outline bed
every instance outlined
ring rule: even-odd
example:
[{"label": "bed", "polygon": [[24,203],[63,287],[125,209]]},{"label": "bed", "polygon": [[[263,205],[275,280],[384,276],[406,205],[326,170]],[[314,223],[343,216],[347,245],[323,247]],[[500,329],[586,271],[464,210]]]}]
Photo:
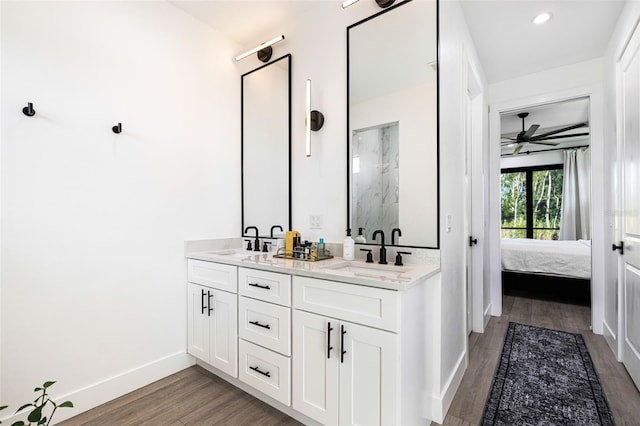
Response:
[{"label": "bed", "polygon": [[523,239],[501,239],[501,256],[503,276],[503,289],[505,294],[528,296],[557,299],[584,304],[590,302],[591,252],[591,244],[590,240],[564,241],[558,241]]}]

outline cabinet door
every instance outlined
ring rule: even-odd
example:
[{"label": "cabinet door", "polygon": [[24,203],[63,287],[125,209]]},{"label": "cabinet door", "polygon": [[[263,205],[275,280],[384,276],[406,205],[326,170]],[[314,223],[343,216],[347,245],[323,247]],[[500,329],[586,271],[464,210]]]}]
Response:
[{"label": "cabinet door", "polygon": [[211,290],[212,296],[209,302],[213,309],[209,318],[210,322],[209,327],[209,337],[210,343],[209,364],[232,376],[237,378],[237,295],[223,291],[215,290]]},{"label": "cabinet door", "polygon": [[[338,385],[339,343],[338,339],[339,321],[308,313],[295,310],[293,314],[293,351],[292,360],[293,364],[292,381],[292,404],[294,409],[323,424],[334,425],[338,423]],[[329,335],[329,327],[333,328]]]},{"label": "cabinet door", "polygon": [[[398,396],[399,362],[397,356],[397,336],[391,333],[342,321],[337,334],[341,338],[341,351],[346,351],[340,364],[340,410],[339,425],[393,425],[398,424],[397,410],[399,406]],[[343,330],[345,334],[340,336]]]},{"label": "cabinet door", "polygon": [[207,297],[207,288],[196,284],[188,283],[188,353],[206,362],[209,362],[209,319],[207,315],[207,308],[208,304]]}]

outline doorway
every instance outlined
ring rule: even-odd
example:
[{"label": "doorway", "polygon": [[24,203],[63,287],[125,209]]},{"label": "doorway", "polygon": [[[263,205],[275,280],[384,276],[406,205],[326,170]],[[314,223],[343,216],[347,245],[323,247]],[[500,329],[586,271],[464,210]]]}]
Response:
[{"label": "doorway", "polygon": [[[502,155],[506,153],[510,156],[527,158],[531,159],[536,148],[526,144],[522,140],[518,140],[518,134],[529,131],[534,124],[538,124],[543,135],[554,130],[543,131],[542,124],[529,121],[530,115],[523,117],[518,115],[551,105],[560,105],[579,100],[585,100],[588,104],[587,126],[577,127],[574,131],[582,134],[588,127],[590,159],[588,163],[592,174],[594,183],[589,193],[591,197],[590,209],[591,223],[597,223],[602,217],[602,167],[592,159],[602,157],[603,145],[601,133],[602,125],[601,112],[602,102],[596,88],[585,87],[577,89],[565,91],[513,101],[491,106],[490,117],[490,195],[491,193],[489,224],[490,229],[489,244],[491,291],[491,315],[502,316],[502,296],[503,292],[501,251],[503,227],[502,214],[502,196],[501,189]],[[590,274],[591,322],[595,333],[602,334],[603,301],[602,252],[604,231],[601,227],[591,226]],[[503,128],[501,117],[506,114],[511,114],[513,128]],[[541,148],[553,149],[561,145],[542,144]],[[503,144],[503,135],[514,139]],[[570,127],[564,124],[556,124],[555,129]],[[537,128],[528,137],[538,132]],[[547,136],[558,136],[560,132]],[[550,140],[555,143],[559,138]]]}]

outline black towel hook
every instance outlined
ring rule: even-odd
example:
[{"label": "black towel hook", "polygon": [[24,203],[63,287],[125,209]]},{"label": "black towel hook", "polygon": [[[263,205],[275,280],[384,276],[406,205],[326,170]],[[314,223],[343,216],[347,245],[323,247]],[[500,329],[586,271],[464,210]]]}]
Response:
[{"label": "black towel hook", "polygon": [[117,134],[121,133],[122,131],[122,123],[118,122],[117,125],[112,127],[112,131]]},{"label": "black towel hook", "polygon": [[35,110],[33,109],[33,105],[30,101],[25,108],[22,109],[23,114],[30,117],[35,115]]}]

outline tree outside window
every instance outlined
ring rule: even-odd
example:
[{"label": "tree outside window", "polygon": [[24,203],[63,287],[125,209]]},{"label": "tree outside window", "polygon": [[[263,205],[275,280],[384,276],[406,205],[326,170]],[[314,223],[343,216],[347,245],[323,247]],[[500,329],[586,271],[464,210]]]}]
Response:
[{"label": "tree outside window", "polygon": [[502,220],[501,238],[528,238],[548,240],[558,239],[561,215],[563,174],[562,165],[513,169],[503,169],[501,177]]}]

